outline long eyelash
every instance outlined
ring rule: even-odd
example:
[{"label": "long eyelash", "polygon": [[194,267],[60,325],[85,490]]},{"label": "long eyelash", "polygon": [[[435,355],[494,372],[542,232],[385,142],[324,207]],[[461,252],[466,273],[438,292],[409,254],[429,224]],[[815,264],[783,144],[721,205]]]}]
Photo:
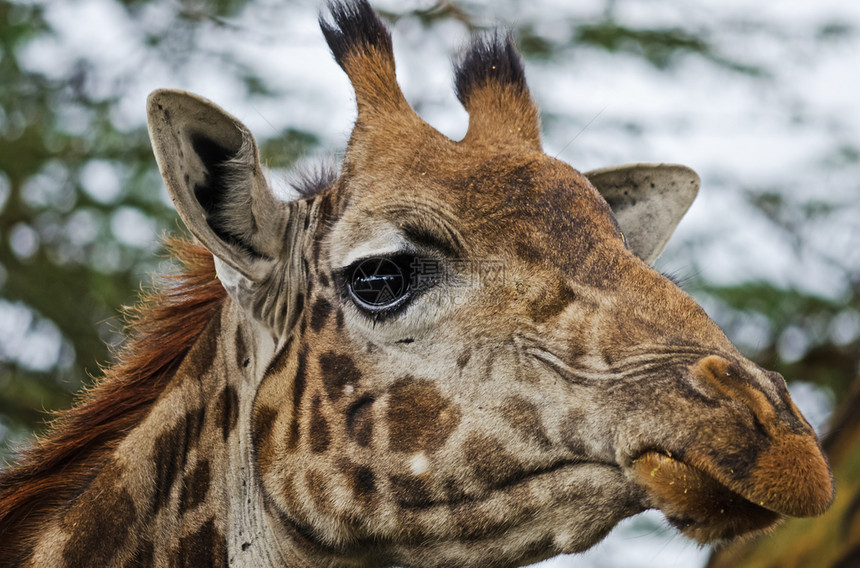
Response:
[{"label": "long eyelash", "polygon": [[684,287],[692,278],[688,275],[681,275],[677,272],[662,272],[663,276],[670,280],[672,282],[678,287],[683,289]]}]

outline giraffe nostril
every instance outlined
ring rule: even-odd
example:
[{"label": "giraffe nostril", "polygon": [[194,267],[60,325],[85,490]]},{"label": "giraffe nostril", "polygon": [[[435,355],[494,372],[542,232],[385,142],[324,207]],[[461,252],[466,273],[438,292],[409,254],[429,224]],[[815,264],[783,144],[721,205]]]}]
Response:
[{"label": "giraffe nostril", "polygon": [[725,358],[718,355],[709,355],[696,362],[693,366],[693,371],[694,375],[723,388],[729,387],[733,383],[738,382],[741,378],[740,369],[730,361]]},{"label": "giraffe nostril", "polygon": [[750,410],[761,423],[766,424],[772,423],[775,419],[775,408],[762,391],[756,387],[750,376],[737,364],[717,355],[711,355],[701,359],[692,366],[692,372],[695,380],[709,388],[721,397],[737,401]]}]

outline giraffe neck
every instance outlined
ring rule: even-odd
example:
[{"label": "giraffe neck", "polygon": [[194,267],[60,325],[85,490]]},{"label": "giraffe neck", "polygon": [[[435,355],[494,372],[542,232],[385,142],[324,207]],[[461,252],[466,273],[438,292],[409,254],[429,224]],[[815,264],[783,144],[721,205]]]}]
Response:
[{"label": "giraffe neck", "polygon": [[[191,566],[210,560],[213,566],[224,564],[253,566],[284,565],[284,559],[296,558],[293,542],[303,540],[299,532],[284,530],[283,519],[269,515],[256,470],[253,445],[252,410],[258,389],[271,359],[288,335],[271,331],[292,329],[302,308],[305,275],[297,253],[262,285],[250,281],[218,279],[231,296],[238,291],[240,301],[227,298],[214,314],[144,417],[87,468],[91,473],[81,478],[74,498],[45,513],[46,524],[27,543],[15,549],[34,566],[120,566],[132,562],[172,565],[174,558],[186,558]],[[298,228],[312,226],[313,202],[306,202],[295,209],[284,227],[285,242],[298,242],[290,237]],[[289,292],[273,298],[267,291],[270,285]]]},{"label": "giraffe neck", "polygon": [[[267,330],[255,324],[242,322],[241,315],[234,308],[234,315],[224,337],[245,337],[244,341],[234,341],[234,371],[242,370],[246,372],[226,373],[225,384],[231,384],[236,389],[237,399],[235,426],[227,437],[221,480],[226,488],[224,495],[225,541],[230,566],[276,566],[283,553],[278,547],[274,532],[265,510],[264,501],[257,475],[252,443],[251,418],[255,395],[265,370],[267,362],[271,360],[275,344]],[[255,346],[255,353],[240,354],[242,346]],[[225,357],[225,361],[231,361],[231,357]]]},{"label": "giraffe neck", "polygon": [[[192,566],[201,565],[201,555],[211,551],[224,551],[223,566],[255,568],[271,566],[311,566],[332,564],[344,551],[331,548],[317,540],[307,529],[283,514],[279,514],[265,495],[258,472],[253,443],[252,419],[254,403],[260,384],[275,353],[288,347],[289,338],[277,345],[267,328],[243,317],[241,310],[235,303],[228,302],[221,317],[220,340],[213,367],[220,369],[212,378],[210,385],[202,394],[203,400],[216,401],[208,406],[214,415],[213,426],[215,431],[203,432],[202,438],[224,440],[222,448],[213,447],[213,455],[223,450],[223,459],[212,471],[209,493],[213,503],[212,511],[215,540],[207,543],[204,538],[211,535],[205,521],[201,526],[200,520],[207,517],[185,509],[182,498],[173,502],[173,508],[166,516],[179,519],[190,517],[179,532],[179,550],[183,550],[182,534],[198,535],[203,549],[188,556]],[[155,565],[160,565],[176,555],[176,548],[162,547],[168,553],[164,559],[154,554]],[[193,387],[191,396],[186,398],[188,415],[195,413]],[[228,397],[223,394],[235,388],[236,398],[227,404]],[[193,372],[182,380],[193,382]],[[152,534],[152,541],[164,537],[160,534]],[[218,567],[219,556],[211,558]]]},{"label": "giraffe neck", "polygon": [[207,326],[165,390],[143,421],[121,440],[95,475],[85,483],[76,499],[53,515],[33,546],[28,565],[68,567],[81,566],[119,566],[138,561],[143,565],[167,565],[179,558],[179,565],[196,565],[209,559],[212,566],[231,565],[259,566],[276,565],[287,552],[278,547],[256,476],[250,429],[251,411],[257,386],[276,347],[271,335],[265,328],[242,317],[234,303],[228,300]]}]

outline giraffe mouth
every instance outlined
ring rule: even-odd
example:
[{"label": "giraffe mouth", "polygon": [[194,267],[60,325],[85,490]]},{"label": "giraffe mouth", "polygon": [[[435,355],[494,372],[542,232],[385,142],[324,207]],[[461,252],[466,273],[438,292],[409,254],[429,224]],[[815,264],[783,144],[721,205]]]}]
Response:
[{"label": "giraffe mouth", "polygon": [[673,458],[668,452],[647,451],[634,460],[631,467],[635,480],[645,488],[652,505],[663,512],[668,522],[674,526],[683,534],[703,544],[728,540],[765,531],[773,527],[782,518],[780,514],[755,503],[729,488],[706,471]]}]

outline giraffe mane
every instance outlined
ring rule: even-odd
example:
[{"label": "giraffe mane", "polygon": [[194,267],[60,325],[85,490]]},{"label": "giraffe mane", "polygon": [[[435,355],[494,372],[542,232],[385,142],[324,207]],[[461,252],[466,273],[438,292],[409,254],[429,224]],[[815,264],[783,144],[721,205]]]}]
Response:
[{"label": "giraffe mane", "polygon": [[301,199],[308,199],[319,194],[333,186],[339,176],[339,168],[332,158],[300,163],[293,168],[288,178],[288,183],[298,194]]},{"label": "giraffe mane", "polygon": [[183,268],[180,272],[163,276],[160,283],[151,291],[143,291],[138,305],[124,310],[129,341],[118,351],[116,360],[70,409],[56,413],[47,433],[21,454],[16,463],[0,471],[0,558],[8,559],[30,539],[42,519],[52,508],[70,500],[96,474],[118,442],[145,417],[202,331],[222,306],[226,293],[216,276],[212,254],[202,246],[180,238],[169,238],[165,244],[170,257],[179,261]]}]

